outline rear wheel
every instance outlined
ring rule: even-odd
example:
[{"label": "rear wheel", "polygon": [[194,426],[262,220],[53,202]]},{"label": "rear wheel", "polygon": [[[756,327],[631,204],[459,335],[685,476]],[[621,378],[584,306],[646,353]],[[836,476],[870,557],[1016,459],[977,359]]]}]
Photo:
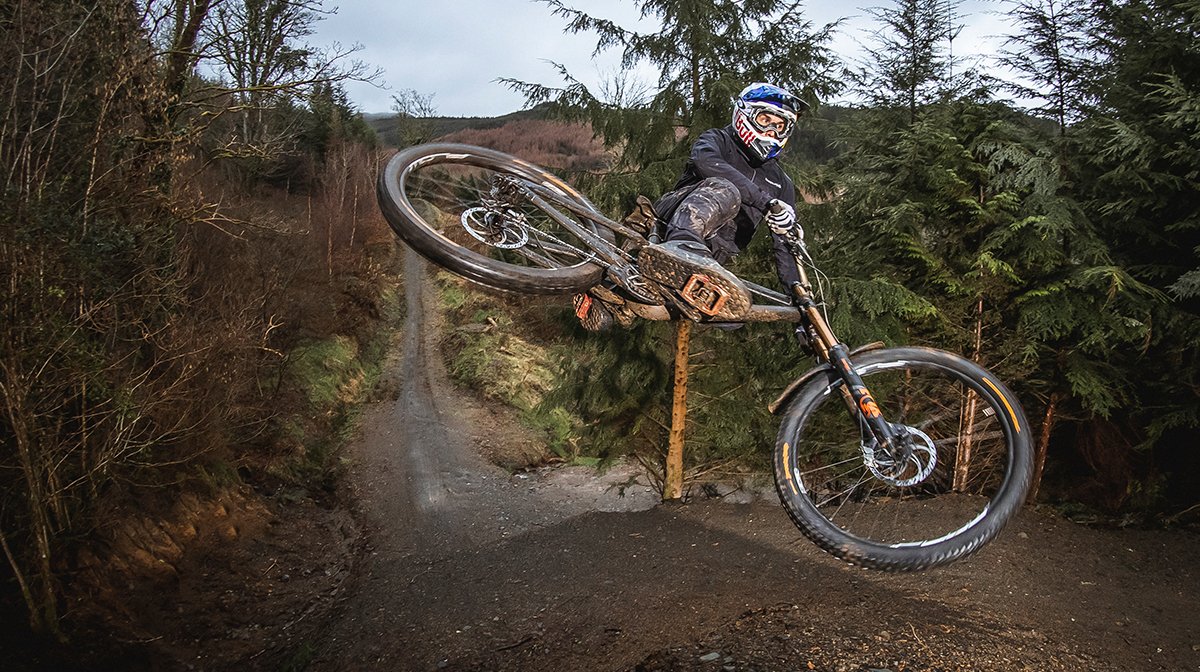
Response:
[{"label": "rear wheel", "polygon": [[[400,152],[389,161],[380,176],[377,187],[378,200],[386,220],[399,237],[431,261],[476,282],[493,287],[525,293],[555,294],[581,291],[597,284],[604,273],[591,249],[596,239],[587,240],[563,221],[570,222],[603,239],[609,233],[570,208],[560,207],[564,201],[575,206],[574,210],[596,211],[583,195],[562,180],[535,165],[500,152],[467,145],[441,143],[417,146]],[[541,208],[523,195],[536,190],[547,205]]]},{"label": "rear wheel", "polygon": [[774,456],[775,483],[788,514],[802,532],[825,550],[849,562],[883,570],[910,571],[946,564],[972,553],[996,535],[1022,504],[1029,486],[1032,462],[1028,424],[1014,396],[990,372],[954,354],[922,348],[898,348],[868,352],[853,361],[884,417],[911,446],[906,456],[890,456],[880,449],[858,414],[851,415],[844,400],[844,382],[831,370],[816,377],[796,392],[785,408]]}]

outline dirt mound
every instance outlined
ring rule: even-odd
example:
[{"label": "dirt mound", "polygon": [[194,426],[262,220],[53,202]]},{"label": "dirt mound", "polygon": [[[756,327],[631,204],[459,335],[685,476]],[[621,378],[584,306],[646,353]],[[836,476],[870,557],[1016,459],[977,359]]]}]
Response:
[{"label": "dirt mound", "polygon": [[12,643],[24,651],[7,669],[28,670],[116,669],[129,670],[230,669],[278,669],[280,665],[300,662],[311,653],[311,643],[351,577],[361,533],[349,511],[332,500],[322,504],[297,492],[265,498],[244,487],[212,495],[187,493],[158,517],[126,516],[96,535],[105,541],[102,553],[83,555],[69,587],[75,598],[65,610],[69,628],[76,634],[70,646],[49,644],[31,651],[29,642]]}]

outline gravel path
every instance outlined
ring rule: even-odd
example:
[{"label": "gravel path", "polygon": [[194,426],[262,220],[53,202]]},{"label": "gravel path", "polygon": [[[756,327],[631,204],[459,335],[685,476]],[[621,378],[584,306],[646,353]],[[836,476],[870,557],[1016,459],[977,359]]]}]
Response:
[{"label": "gravel path", "polygon": [[512,475],[479,457],[495,442],[530,440],[511,421],[455,390],[447,381],[437,349],[438,322],[419,258],[408,253],[408,312],[402,356],[393,369],[396,398],[370,409],[353,450],[350,480],[367,541],[346,598],[318,642],[309,670],[892,670],[1200,670],[1199,542],[1193,533],[1109,531],[1084,528],[1029,509],[998,540],[969,561],[925,574],[892,576],[850,568],[818,552],[798,535],[779,506],[765,500],[741,505],[710,501],[663,506],[633,468],[614,470],[599,478],[581,467]]}]

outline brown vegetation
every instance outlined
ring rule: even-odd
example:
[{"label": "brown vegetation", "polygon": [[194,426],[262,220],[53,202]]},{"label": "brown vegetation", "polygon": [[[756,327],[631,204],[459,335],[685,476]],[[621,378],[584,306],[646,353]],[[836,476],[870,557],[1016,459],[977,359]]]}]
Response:
[{"label": "brown vegetation", "polygon": [[486,147],[514,155],[550,169],[566,172],[601,170],[611,164],[611,158],[602,141],[593,134],[589,125],[580,123],[568,123],[543,120],[523,119],[514,121],[497,128],[460,130],[439,139],[443,141],[463,143]]},{"label": "brown vegetation", "polygon": [[[0,45],[7,67],[0,76],[7,103],[0,109],[0,276],[5,286],[0,312],[0,542],[5,558],[4,584],[19,592],[34,629],[63,637],[61,606],[81,590],[99,590],[96,582],[63,581],[82,565],[107,572],[111,581],[141,561],[113,530],[150,529],[144,525],[122,526],[119,519],[161,516],[168,527],[187,528],[187,517],[174,520],[171,503],[181,497],[219,498],[240,480],[287,479],[298,484],[323,470],[321,444],[341,419],[346,394],[314,399],[312,376],[362,378],[362,371],[332,371],[324,361],[302,368],[314,344],[333,339],[348,356],[362,360],[382,311],[379,278],[391,261],[390,238],[371,201],[376,152],[326,129],[309,178],[295,193],[265,185],[245,169],[209,162],[205,117],[191,117],[172,69],[160,69],[135,3],[106,0],[99,3],[17,3],[4,12]],[[186,534],[166,554],[152,559],[169,565]]]}]

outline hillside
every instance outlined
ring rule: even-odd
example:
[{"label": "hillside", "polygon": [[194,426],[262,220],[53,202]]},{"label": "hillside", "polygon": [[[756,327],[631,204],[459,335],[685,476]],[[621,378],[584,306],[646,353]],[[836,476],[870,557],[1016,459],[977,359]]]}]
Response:
[{"label": "hillside", "polygon": [[[482,130],[498,128],[511,122],[530,119],[541,120],[546,118],[544,111],[538,108],[533,108],[495,117],[432,117],[427,120],[432,125],[434,137],[439,137],[467,129],[478,129]],[[396,126],[396,115],[391,113],[373,113],[362,115],[365,121],[383,141],[387,142]]]},{"label": "hillside", "polygon": [[[543,111],[536,108],[516,112],[497,117],[436,117],[428,120],[431,125],[430,136],[439,141],[463,143],[495,149],[561,172],[594,171],[601,170],[609,164],[610,154],[600,139],[594,136],[589,125],[582,123],[571,123],[549,119]],[[365,119],[384,143],[393,143],[396,119],[394,115],[363,115]]]}]

